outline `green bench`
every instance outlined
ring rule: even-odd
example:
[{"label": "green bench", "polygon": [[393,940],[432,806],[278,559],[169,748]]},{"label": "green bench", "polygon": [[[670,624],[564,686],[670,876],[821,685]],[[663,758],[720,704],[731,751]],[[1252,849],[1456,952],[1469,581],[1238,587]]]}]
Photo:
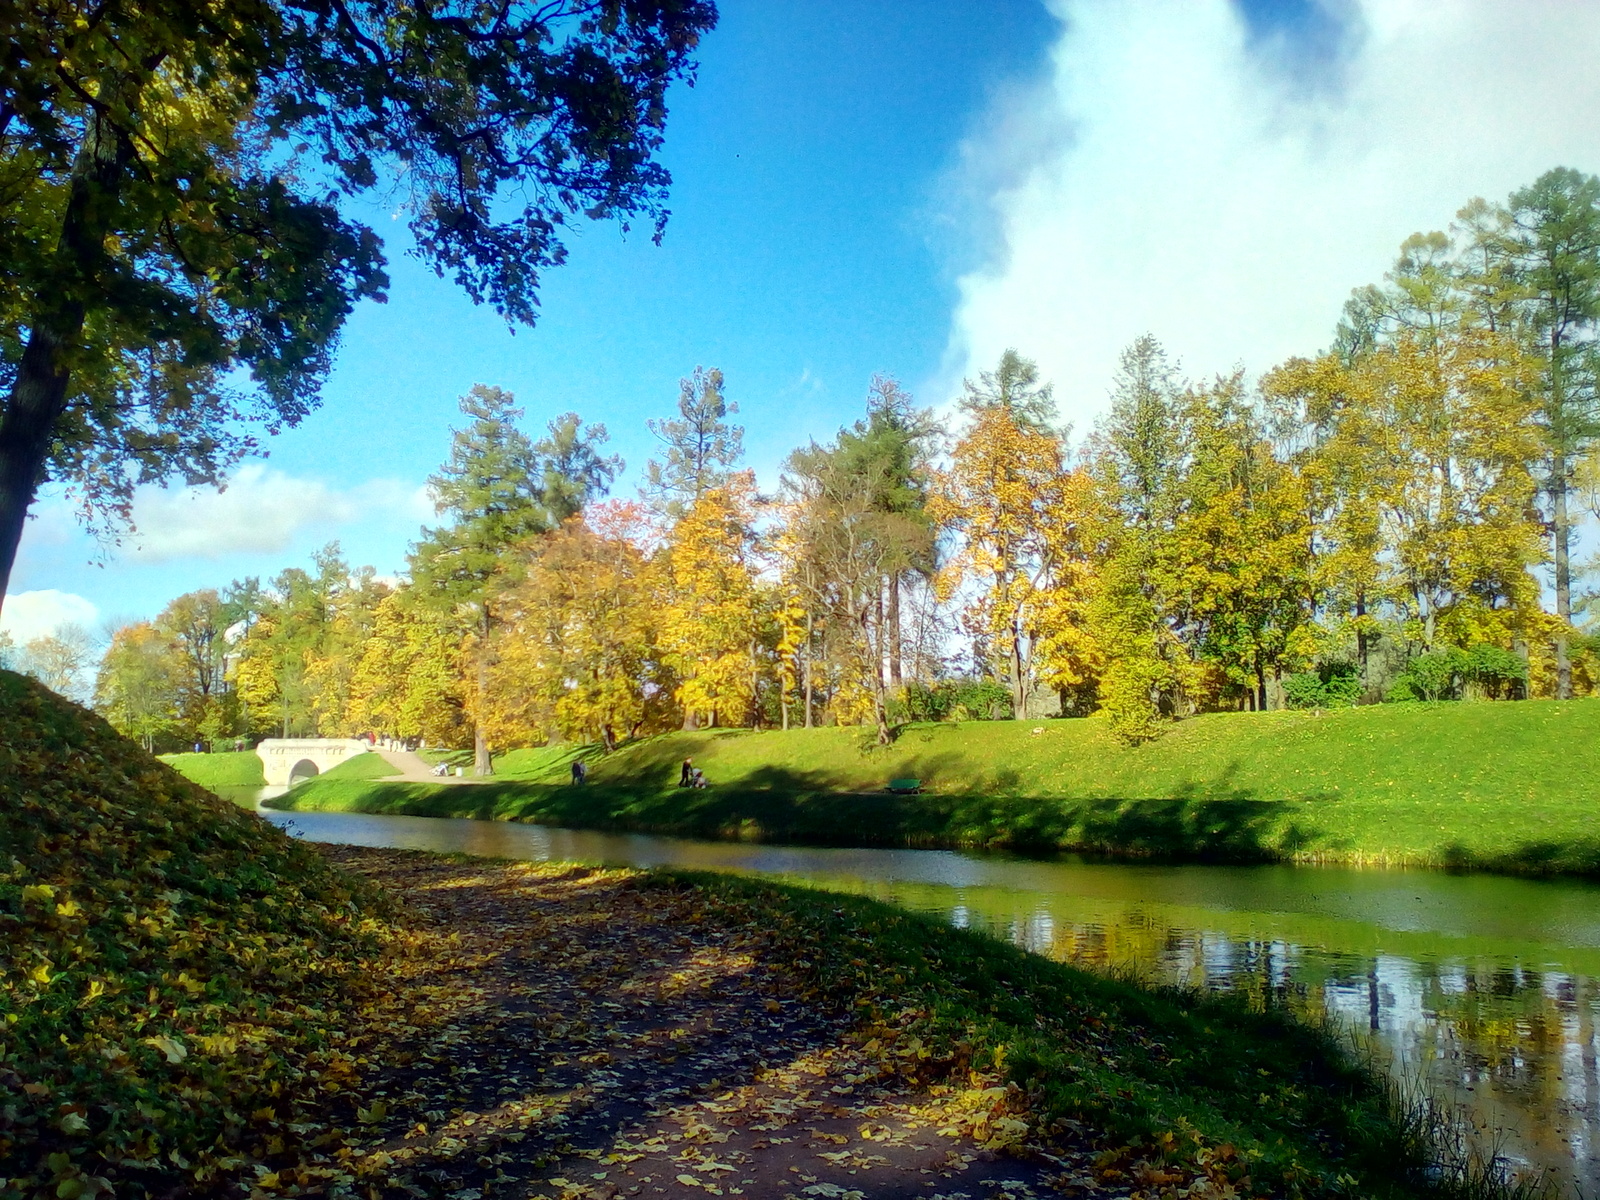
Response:
[{"label": "green bench", "polygon": [[917,779],[894,779],[889,782],[887,789],[891,794],[913,794],[921,792],[921,781]]}]

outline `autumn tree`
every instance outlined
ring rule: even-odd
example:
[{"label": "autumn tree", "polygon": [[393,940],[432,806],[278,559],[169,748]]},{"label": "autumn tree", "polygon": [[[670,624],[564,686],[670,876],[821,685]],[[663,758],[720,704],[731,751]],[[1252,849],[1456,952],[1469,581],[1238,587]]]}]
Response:
[{"label": "autumn tree", "polygon": [[889,742],[886,668],[891,631],[882,611],[886,581],[909,565],[905,547],[925,534],[925,523],[885,508],[880,501],[892,483],[886,458],[869,454],[844,431],[831,446],[812,445],[792,453],[785,464],[784,487],[789,503],[789,544],[807,567],[809,611],[825,613],[841,634],[838,650],[847,685],[844,696],[865,698],[881,745]]},{"label": "autumn tree", "polygon": [[216,589],[200,589],[180,596],[169,603],[155,619],[154,628],[171,649],[177,687],[177,703],[183,722],[196,734],[221,701],[225,686],[224,673],[227,645],[225,636],[228,624],[220,595]]},{"label": "autumn tree", "polygon": [[335,541],[314,554],[312,572],[295,566],[278,573],[262,598],[260,612],[239,646],[240,660],[236,670],[236,685],[240,696],[260,718],[272,712],[282,737],[319,731],[319,697],[326,684],[317,678],[313,666],[326,651],[340,608],[362,577],[371,577],[369,567],[354,578]]},{"label": "autumn tree", "polygon": [[968,381],[960,406],[970,422],[952,449],[950,468],[939,473],[927,510],[932,518],[960,535],[960,545],[941,577],[947,595],[972,579],[980,590],[967,607],[968,625],[984,637],[995,669],[1011,691],[1013,716],[1023,719],[1039,677],[1038,649],[1049,638],[1051,682],[1059,688],[1079,683],[1085,658],[1073,632],[1083,627],[1081,604],[1087,600],[1090,570],[1083,518],[1088,507],[1088,480],[1066,466],[1064,440],[1050,425],[1053,411],[1049,385],[1039,385],[1034,364],[1007,350],[995,372],[984,372],[976,385]]},{"label": "autumn tree", "polygon": [[1166,585],[1165,605],[1196,659],[1215,665],[1232,686],[1243,688],[1257,712],[1270,706],[1269,686],[1313,656],[1318,646],[1312,629],[1317,597],[1308,506],[1302,480],[1293,464],[1279,459],[1270,440],[1264,412],[1246,393],[1241,371],[1184,396],[1187,460],[1174,488],[1178,502],[1170,536],[1158,555],[1159,573]]},{"label": "autumn tree", "polygon": [[579,218],[644,219],[661,235],[668,175],[658,162],[669,86],[693,73],[692,51],[716,18],[710,0],[672,0],[597,7],[582,0],[436,8],[381,0],[162,0],[75,5],[29,0],[0,12],[8,65],[0,77],[0,257],[7,265],[0,306],[0,598],[36,488],[49,478],[75,486],[91,511],[125,517],[135,486],[177,475],[189,483],[215,482],[253,443],[239,421],[251,417],[269,430],[297,423],[314,405],[344,318],[360,298],[383,296],[386,285],[376,234],[344,214],[341,197],[397,191],[418,257],[511,320],[532,324],[542,272],[564,260],[563,231]]},{"label": "autumn tree", "polygon": [[622,465],[619,459],[601,457],[598,448],[608,436],[603,426],[584,427],[576,414],[566,414],[550,424],[548,437],[536,443],[516,426],[523,414],[508,391],[477,384],[459,403],[470,424],[454,432],[449,460],[430,481],[438,514],[451,518],[449,524],[426,531],[411,555],[411,576],[423,602],[459,625],[471,683],[466,692],[468,713],[474,717],[474,772],[480,776],[492,773],[486,725],[477,715],[487,712],[498,594],[509,582],[502,565],[509,549],[553,528],[606,490]]},{"label": "autumn tree", "polygon": [[1600,435],[1600,179],[1569,169],[1554,169],[1510,196],[1497,235],[1488,239],[1491,270],[1498,268],[1515,288],[1515,303],[1527,341],[1534,349],[1541,369],[1537,391],[1545,451],[1540,480],[1548,508],[1558,627],[1556,637],[1557,699],[1572,697],[1569,642],[1572,611],[1571,555],[1576,519],[1570,500],[1575,466]]},{"label": "autumn tree", "polygon": [[59,695],[78,701],[88,701],[92,685],[88,674],[95,661],[93,638],[83,626],[68,622],[50,632],[23,642],[16,669],[34,678]]},{"label": "autumn tree", "polygon": [[371,629],[350,672],[348,718],[350,728],[380,732],[405,739],[417,739],[436,745],[453,745],[468,732],[459,673],[459,650],[452,626],[430,607],[420,603],[413,589],[407,588],[385,595],[373,609]]},{"label": "autumn tree", "polygon": [[607,752],[654,721],[659,726],[672,682],[660,666],[649,563],[636,537],[644,518],[634,505],[613,505],[596,509],[522,548],[529,560],[501,601],[502,626],[488,690],[491,733],[507,741],[558,739],[601,742]]},{"label": "autumn tree", "polygon": [[1109,412],[1094,434],[1093,461],[1104,521],[1095,540],[1103,547],[1103,562],[1090,616],[1105,664],[1099,698],[1119,736],[1132,742],[1155,736],[1158,717],[1177,715],[1193,705],[1194,656],[1182,636],[1172,588],[1162,569],[1181,506],[1179,489],[1189,454],[1181,391],[1163,348],[1155,338],[1145,334],[1125,349],[1120,359]]},{"label": "autumn tree", "polygon": [[663,550],[656,580],[661,660],[678,678],[675,695],[684,712],[686,726],[754,721],[758,715],[765,643],[772,628],[769,616],[772,596],[759,577],[758,542],[755,527],[757,495],[752,471],[733,474],[726,486],[709,489],[673,528]]},{"label": "autumn tree", "polygon": [[150,622],[139,622],[116,629],[97,671],[93,706],[121,733],[140,742],[148,752],[155,752],[157,740],[173,731],[179,720],[179,668],[170,642]]}]

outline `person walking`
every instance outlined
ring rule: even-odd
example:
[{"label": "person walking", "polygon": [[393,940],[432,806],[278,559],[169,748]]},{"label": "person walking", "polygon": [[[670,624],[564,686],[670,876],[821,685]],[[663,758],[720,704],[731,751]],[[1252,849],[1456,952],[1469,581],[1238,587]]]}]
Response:
[{"label": "person walking", "polygon": [[586,776],[586,765],[583,761],[575,759],[571,764],[571,780],[574,785],[581,785],[585,782]]},{"label": "person walking", "polygon": [[694,771],[692,759],[687,757],[683,760],[680,777],[679,787],[690,787],[693,782]]}]

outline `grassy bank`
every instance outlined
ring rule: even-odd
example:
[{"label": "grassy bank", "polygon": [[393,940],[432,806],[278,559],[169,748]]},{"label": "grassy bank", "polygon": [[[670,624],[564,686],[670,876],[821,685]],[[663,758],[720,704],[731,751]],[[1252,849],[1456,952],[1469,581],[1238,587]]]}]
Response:
[{"label": "grassy bank", "polygon": [[[279,803],[290,808],[503,819],[693,836],[867,844],[1054,849],[1207,861],[1283,860],[1467,867],[1530,874],[1600,874],[1600,797],[1591,783],[1600,765],[1600,700],[1560,703],[1393,705],[1320,713],[1218,714],[1183,722],[1153,745],[1119,746],[1099,720],[911,726],[887,749],[868,746],[857,730],[713,731],[661,736],[601,757],[588,750],[591,783],[581,790],[565,784],[572,751],[515,751],[499,760],[496,780],[473,786],[314,780]],[[714,785],[703,792],[674,787],[682,758],[692,756]],[[920,778],[925,794],[900,798],[881,791],[890,778]]]},{"label": "grassy bank", "polygon": [[[1056,1144],[1086,1171],[1159,1190],[1209,1179],[1214,1194],[1309,1196],[1455,1194],[1424,1184],[1421,1132],[1318,1031],[1229,1003],[1099,978],[868,900],[730,878],[487,863],[361,850],[422,863],[433,881],[404,891],[432,905],[409,913],[316,852],[184,780],[86,713],[14,674],[0,678],[0,1066],[0,1197],[251,1194],[435,1194],[440,1172],[514,1163],[537,1174],[563,1154],[588,1171],[605,1148],[572,1148],[576,1098],[614,1092],[614,1053],[585,1053],[625,996],[644,999],[639,1046],[661,1046],[663,1070],[690,1040],[704,1039],[718,1075],[709,1088],[752,1087],[767,1073],[755,1058],[749,1080],[732,1079],[710,993],[720,977],[729,1004],[750,1006],[741,978],[764,963],[781,993],[754,1011],[829,1010],[857,1053],[870,1057],[874,1080],[935,1096],[959,1148]],[[575,1011],[507,1041],[506,1006],[484,999],[512,979],[514,993],[595,1010],[592,1022]],[[479,1068],[459,1074],[461,1038],[516,1046],[503,1087],[478,1087]],[[628,891],[642,896],[634,910],[661,927],[630,948],[615,933]],[[546,966],[523,956],[529,946],[590,982],[546,997]],[[643,972],[637,988],[590,976],[609,945],[613,970]],[[674,997],[686,1024],[660,1039],[663,1004]],[[518,880],[547,880],[557,891],[537,898],[513,893]],[[575,1082],[544,1078],[544,1062],[590,1071]],[[510,920],[533,922],[526,937],[506,937]],[[621,1152],[620,1125],[601,1131]],[[418,1153],[389,1151],[414,1136]],[[710,930],[698,947],[681,931]],[[439,904],[459,904],[442,923]]]},{"label": "grassy bank", "polygon": [[[486,966],[483,976],[451,968],[469,990],[510,971],[538,980],[538,993],[570,996],[558,1010],[530,1012],[528,1028],[501,1025],[496,1039],[461,1021],[449,1054],[473,1062],[472,1078],[455,1081],[465,1115],[451,1126],[483,1140],[447,1150],[451,1171],[490,1161],[496,1149],[482,1128],[506,1108],[502,1076],[527,1069],[526,1051],[507,1055],[501,1046],[539,1044],[542,1061],[564,1060],[571,1069],[546,1085],[561,1096],[616,1093],[606,1076],[686,1084],[697,1143],[739,1167],[747,1195],[794,1195],[791,1160],[822,1174],[819,1157],[864,1168],[833,1192],[827,1180],[808,1195],[876,1194],[868,1157],[907,1141],[936,1143],[939,1158],[989,1151],[1050,1151],[1077,1177],[1062,1188],[1127,1184],[1146,1196],[1438,1196],[1463,1194],[1456,1176],[1428,1184],[1426,1127],[1395,1110],[1379,1081],[1352,1066],[1326,1036],[1286,1018],[1250,1012],[1237,1002],[1145,987],[1093,975],[871,900],[716,875],[575,868],[572,864],[499,863],[353,848],[329,852],[408,894],[428,896],[457,956]],[[553,1148],[559,1178],[645,1157],[675,1132],[671,1118],[620,1139],[625,1122],[574,1148]],[[600,1195],[628,1194],[704,1160],[691,1150],[672,1167],[658,1160],[613,1171]],[[733,1047],[779,1040],[767,1024],[810,1024],[809,1051],[788,1050],[772,1065],[759,1047],[744,1060]],[[843,1070],[818,1078],[816,1054],[844,1056]],[[402,1132],[421,1114],[399,1107],[386,1120]],[[790,1141],[829,1152],[786,1159]],[[450,1180],[472,1195],[483,1181],[469,1173]],[[580,1108],[557,1126],[562,1135],[585,1122]],[[847,1119],[818,1133],[841,1105]],[[506,952],[508,942],[528,946],[528,958]]]},{"label": "grassy bank", "polygon": [[1082,1127],[1092,1130],[1102,1180],[1143,1184],[1152,1196],[1195,1185],[1199,1195],[1414,1196],[1495,1190],[1466,1163],[1435,1164],[1434,1186],[1426,1182],[1435,1131],[1417,1111],[1402,1111],[1379,1079],[1353,1066],[1328,1034],[1276,1013],[1251,1012],[1232,998],[1150,987],[1088,973],[926,916],[867,899],[719,875],[658,873],[659,885],[696,887],[722,920],[756,928],[811,978],[816,998],[841,997],[860,1012],[864,1035],[904,1072],[967,1084],[979,1106],[996,1100],[995,1084],[1016,1086],[1030,1125],[1048,1135]]},{"label": "grassy bank", "polygon": [[229,787],[259,787],[265,784],[262,759],[252,750],[239,752],[232,751],[209,753],[180,753],[161,756],[161,760],[188,779],[206,788]]},{"label": "grassy bank", "polygon": [[373,780],[391,777],[402,773],[378,753],[369,751],[355,756],[334,766],[316,778],[331,780]]}]

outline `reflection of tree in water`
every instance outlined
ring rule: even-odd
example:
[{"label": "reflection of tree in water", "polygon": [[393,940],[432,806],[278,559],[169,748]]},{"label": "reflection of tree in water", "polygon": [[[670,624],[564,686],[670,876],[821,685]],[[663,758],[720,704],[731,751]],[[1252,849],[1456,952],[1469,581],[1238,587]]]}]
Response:
[{"label": "reflection of tree in water", "polygon": [[[1571,1173],[1575,1144],[1600,1136],[1600,1082],[1596,1072],[1595,1011],[1600,996],[1592,979],[1495,962],[1463,963],[1333,951],[1280,940],[1180,929],[1134,904],[1084,920],[1062,914],[1062,905],[1043,906],[1035,895],[963,893],[961,922],[1075,966],[1136,976],[1150,982],[1228,992],[1255,1008],[1283,1007],[1315,1022],[1331,1017],[1407,1088],[1425,1082],[1447,1112],[1458,1108],[1462,1122],[1476,1130],[1480,1152],[1505,1154],[1515,1168],[1547,1166]],[[916,907],[934,908],[941,891],[948,912],[948,891],[928,889],[925,906],[903,888],[887,888],[885,897]]]}]

